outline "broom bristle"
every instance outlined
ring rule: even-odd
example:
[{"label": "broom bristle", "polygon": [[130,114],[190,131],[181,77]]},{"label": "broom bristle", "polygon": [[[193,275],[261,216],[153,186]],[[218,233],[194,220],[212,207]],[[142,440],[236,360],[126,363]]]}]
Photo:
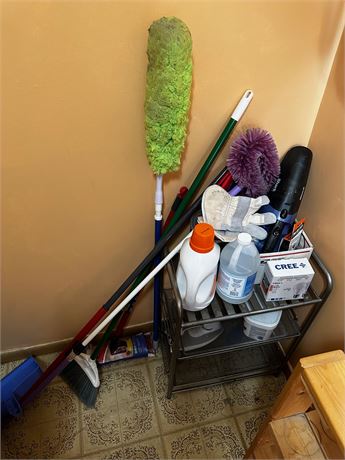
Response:
[{"label": "broom bristle", "polygon": [[69,365],[65,368],[61,374],[63,379],[69,386],[83,403],[90,408],[94,408],[97,399],[99,388],[94,386],[86,374],[83,370],[75,361],[71,361]]}]

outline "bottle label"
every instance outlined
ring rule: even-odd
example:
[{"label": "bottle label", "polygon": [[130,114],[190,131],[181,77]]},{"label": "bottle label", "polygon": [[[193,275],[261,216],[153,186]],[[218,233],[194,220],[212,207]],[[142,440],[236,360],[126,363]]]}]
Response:
[{"label": "bottle label", "polygon": [[245,296],[249,294],[252,291],[254,284],[256,276],[256,273],[255,273],[247,278],[245,286],[243,295]]},{"label": "bottle label", "polygon": [[220,267],[219,271],[218,280],[218,288],[227,296],[235,298],[239,298],[244,297],[250,293],[253,287],[256,275],[256,273],[248,277],[244,276],[233,276],[227,273]]}]

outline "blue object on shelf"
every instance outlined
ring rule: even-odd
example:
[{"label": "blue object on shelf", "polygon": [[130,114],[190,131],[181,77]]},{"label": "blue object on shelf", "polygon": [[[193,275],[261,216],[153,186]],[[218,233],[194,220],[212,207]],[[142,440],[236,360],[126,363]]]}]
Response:
[{"label": "blue object on shelf", "polygon": [[30,357],[14,369],[0,381],[1,385],[1,418],[3,419],[9,416],[19,416],[22,412],[22,408],[20,404],[20,399],[30,388],[40,376],[42,372],[41,368],[33,357]]}]

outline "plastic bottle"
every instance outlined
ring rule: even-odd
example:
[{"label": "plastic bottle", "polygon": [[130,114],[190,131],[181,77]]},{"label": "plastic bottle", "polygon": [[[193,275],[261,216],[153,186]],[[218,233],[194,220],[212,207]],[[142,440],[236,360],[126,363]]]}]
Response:
[{"label": "plastic bottle", "polygon": [[212,226],[206,223],[196,224],[191,238],[185,241],[180,250],[180,257],[176,275],[177,283],[184,309],[191,311],[198,311],[208,306],[212,301],[215,294],[216,284],[217,269],[220,253],[220,248],[214,241],[214,230]]},{"label": "plastic bottle", "polygon": [[220,265],[217,283],[217,292],[220,297],[228,303],[237,304],[247,301],[251,296],[253,291],[255,278],[260,262],[259,252],[252,241],[252,237],[247,233],[240,233],[236,241],[227,244],[221,252],[220,261]]}]

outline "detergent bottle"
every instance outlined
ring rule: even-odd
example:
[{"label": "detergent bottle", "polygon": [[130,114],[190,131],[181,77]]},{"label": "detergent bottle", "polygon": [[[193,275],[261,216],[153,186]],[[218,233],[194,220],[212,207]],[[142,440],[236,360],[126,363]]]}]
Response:
[{"label": "detergent bottle", "polygon": [[211,225],[204,223],[200,223],[195,226],[192,236],[183,243],[180,252],[180,257],[176,275],[177,283],[181,297],[183,306],[186,310],[193,311],[197,311],[205,308],[211,303],[215,295],[216,283],[217,269],[220,253],[220,249],[214,240],[214,230]]},{"label": "detergent bottle", "polygon": [[256,274],[260,263],[260,259],[258,251],[252,240],[251,234],[245,233],[240,233],[235,241],[227,244],[221,252],[220,261],[220,265],[216,289],[219,296],[228,303],[237,304],[247,301],[251,296],[253,291]]}]

